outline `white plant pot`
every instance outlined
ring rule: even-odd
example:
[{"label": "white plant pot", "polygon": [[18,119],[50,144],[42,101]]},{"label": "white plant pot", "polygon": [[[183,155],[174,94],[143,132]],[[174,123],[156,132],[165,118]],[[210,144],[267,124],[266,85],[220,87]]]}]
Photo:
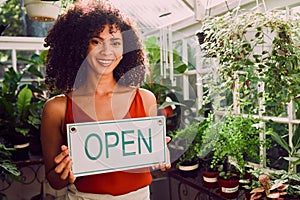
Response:
[{"label": "white plant pot", "polygon": [[58,16],[60,11],[61,3],[60,1],[51,1],[31,0],[24,0],[24,5],[26,9],[26,12],[30,19],[41,22],[48,22],[56,20]]}]

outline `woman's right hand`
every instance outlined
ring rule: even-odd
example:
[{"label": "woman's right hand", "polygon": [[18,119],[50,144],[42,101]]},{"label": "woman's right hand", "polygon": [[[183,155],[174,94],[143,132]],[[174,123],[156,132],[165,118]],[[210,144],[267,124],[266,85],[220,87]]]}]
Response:
[{"label": "woman's right hand", "polygon": [[54,162],[58,165],[55,167],[55,171],[57,174],[61,174],[60,177],[63,180],[69,179],[69,183],[74,183],[76,178],[71,170],[72,164],[71,158],[70,158],[69,154],[69,150],[67,146],[66,145],[62,145],[61,148],[61,153],[57,155],[54,159]]}]

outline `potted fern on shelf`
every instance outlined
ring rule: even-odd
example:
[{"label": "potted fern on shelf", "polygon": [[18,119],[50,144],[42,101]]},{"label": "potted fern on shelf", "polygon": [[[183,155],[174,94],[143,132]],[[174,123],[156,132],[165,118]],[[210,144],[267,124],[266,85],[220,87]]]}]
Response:
[{"label": "potted fern on shelf", "polygon": [[[237,195],[239,186],[240,177],[243,177],[246,173],[246,164],[248,160],[252,160],[259,161],[259,149],[263,143],[259,138],[259,134],[261,130],[258,128],[259,119],[255,119],[250,115],[246,117],[241,115],[226,115],[223,120],[219,129],[219,136],[214,146],[214,153],[212,163],[214,165],[221,161],[225,161],[224,170],[219,174],[218,183],[222,194],[226,197],[231,198],[236,195]],[[230,186],[226,186],[227,180],[229,180]]]},{"label": "potted fern on shelf", "polygon": [[5,146],[17,149],[11,153],[14,160],[25,160],[29,158],[30,138],[35,132],[39,132],[40,117],[43,105],[46,100],[43,94],[43,86],[35,82],[22,82],[23,76],[30,74],[42,78],[43,76],[34,65],[28,65],[23,71],[19,72],[15,71],[13,68],[9,68],[4,75],[4,79],[1,84],[0,93],[0,136],[3,140]]},{"label": "potted fern on shelf", "polygon": [[201,172],[204,186],[210,188],[215,188],[218,186],[217,179],[219,175],[219,173],[223,168],[223,161],[219,161],[218,163],[213,163],[214,155],[214,148],[216,144],[218,141],[219,133],[219,129],[221,125],[220,121],[216,121],[212,113],[209,113],[207,119],[209,123],[207,125],[203,131],[202,136],[202,143],[197,145],[198,153],[198,157],[200,158],[201,166]]},{"label": "potted fern on shelf", "polygon": [[178,158],[179,157],[177,161],[176,166],[179,170],[184,172],[189,171],[195,171],[200,168],[199,167],[199,158],[198,156],[202,142],[202,138],[205,130],[209,125],[210,121],[208,119],[205,119],[201,120],[196,120],[192,123],[188,125],[184,128],[183,129],[179,129],[172,133],[171,137],[173,138],[172,141],[171,148],[173,147],[172,146],[177,149],[180,149],[180,154],[178,154]]}]

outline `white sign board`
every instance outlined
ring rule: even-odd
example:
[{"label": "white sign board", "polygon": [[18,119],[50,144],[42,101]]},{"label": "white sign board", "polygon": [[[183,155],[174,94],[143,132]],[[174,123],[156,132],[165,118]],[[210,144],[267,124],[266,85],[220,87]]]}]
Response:
[{"label": "white sign board", "polygon": [[79,123],[67,124],[67,137],[70,154],[73,163],[72,170],[76,177],[95,174],[132,169],[147,167],[157,164],[167,162],[166,130],[166,124],[164,116],[158,116],[154,117],[136,118],[110,121]]}]

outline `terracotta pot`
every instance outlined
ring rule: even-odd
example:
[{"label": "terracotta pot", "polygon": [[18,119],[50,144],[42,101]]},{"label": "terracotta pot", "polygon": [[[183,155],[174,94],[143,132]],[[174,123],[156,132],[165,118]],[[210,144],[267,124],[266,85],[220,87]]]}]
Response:
[{"label": "terracotta pot", "polygon": [[228,179],[230,180],[225,180],[219,177],[218,179],[218,183],[220,191],[220,194],[226,198],[232,199],[230,198],[236,198],[238,196],[239,188],[239,180],[237,176],[235,180]]},{"label": "terracotta pot", "polygon": [[214,188],[218,187],[218,178],[219,172],[211,171],[204,171],[202,172],[203,178],[203,185],[206,187],[210,188]]}]

